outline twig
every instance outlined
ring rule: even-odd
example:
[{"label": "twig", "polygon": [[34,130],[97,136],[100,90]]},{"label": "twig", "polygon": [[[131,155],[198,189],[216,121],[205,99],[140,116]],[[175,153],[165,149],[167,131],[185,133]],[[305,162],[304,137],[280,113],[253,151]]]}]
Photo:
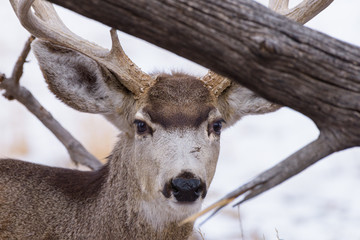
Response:
[{"label": "twig", "polygon": [[74,163],[84,165],[92,169],[98,169],[103,165],[91,154],[65,129],[59,123],[35,98],[26,88],[19,86],[19,80],[23,71],[23,66],[26,61],[26,58],[30,50],[30,44],[34,37],[30,37],[26,43],[24,49],[21,54],[16,63],[11,78],[6,78],[5,74],[0,74],[0,88],[5,90],[4,96],[10,100],[15,99],[21,103],[45,125],[58,139],[66,148],[71,158]]},{"label": "twig", "polygon": [[277,240],[281,240],[279,236],[279,233],[277,229],[275,227],[276,235]]},{"label": "twig", "polygon": [[240,237],[241,235],[241,240],[245,240],[244,235],[244,230],[243,226],[242,219],[240,212],[240,206],[238,206],[238,210],[239,224],[241,234]]},{"label": "twig", "polygon": [[[213,214],[208,218],[210,218],[214,215],[223,207],[227,205],[235,199],[236,198],[231,199],[231,198],[227,199],[222,199],[216,202],[210,206],[203,210],[195,214],[194,214],[180,222],[179,225],[182,225],[190,222],[194,222],[195,220],[201,216],[202,216],[214,209],[217,208]],[[205,222],[208,220],[206,219],[204,222]]]},{"label": "twig", "polygon": [[19,81],[23,73],[23,67],[27,57],[31,49],[31,45],[32,41],[36,38],[34,36],[30,36],[25,45],[19,57],[18,58],[13,70],[11,77],[16,84],[19,84]]}]

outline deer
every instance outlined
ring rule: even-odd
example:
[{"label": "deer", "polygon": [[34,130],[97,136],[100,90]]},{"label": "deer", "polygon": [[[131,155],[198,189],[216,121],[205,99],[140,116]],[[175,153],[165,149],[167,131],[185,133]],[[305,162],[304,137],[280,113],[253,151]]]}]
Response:
[{"label": "deer", "polygon": [[11,0],[12,6],[22,25],[37,38],[31,45],[48,86],[52,93],[67,105],[81,112],[101,114],[121,131],[106,164],[94,171],[84,171],[50,167],[13,159],[0,159],[0,239],[188,239],[193,233],[194,223],[178,224],[185,218],[199,211],[214,176],[219,154],[221,131],[231,126],[246,115],[267,113],[280,109],[279,105],[267,101],[241,85],[211,71],[201,78],[178,72],[170,73],[146,74],[129,59],[122,49],[115,29],[111,29],[112,48],[108,50],[81,38],[69,30],[63,23],[51,4],[42,0]]}]

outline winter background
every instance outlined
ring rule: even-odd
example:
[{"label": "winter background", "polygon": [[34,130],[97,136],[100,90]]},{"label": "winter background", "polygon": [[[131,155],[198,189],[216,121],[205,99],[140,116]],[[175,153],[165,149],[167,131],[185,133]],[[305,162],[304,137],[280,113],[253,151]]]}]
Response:
[{"label": "winter background", "polygon": [[[199,229],[205,239],[260,239],[311,240],[360,239],[360,148],[353,148],[330,156],[279,186],[244,204],[239,208],[227,207]],[[221,151],[216,174],[204,205],[207,206],[278,162],[316,138],[319,132],[313,122],[306,117],[288,108],[284,108],[276,112],[261,116],[246,117],[235,126],[222,133]],[[0,97],[0,157],[11,157],[53,166],[74,167],[65,149],[47,129],[19,103]],[[59,121],[97,157],[102,160],[108,155],[115,141],[118,131],[101,117],[77,112],[64,105],[48,91],[33,55],[30,54],[21,81],[52,114]],[[200,66],[148,43],[120,32],[119,37],[126,53],[134,62],[146,72],[179,70],[201,76],[208,71]],[[360,46],[360,0],[335,0],[330,6],[306,25],[341,40]],[[29,35],[19,23],[8,1],[0,1],[0,72],[10,75],[17,58]],[[56,8],[66,25],[76,33],[105,47],[110,47],[109,27],[88,19],[62,8]],[[300,1],[290,1],[293,6]],[[262,5],[268,2],[261,0]]]}]

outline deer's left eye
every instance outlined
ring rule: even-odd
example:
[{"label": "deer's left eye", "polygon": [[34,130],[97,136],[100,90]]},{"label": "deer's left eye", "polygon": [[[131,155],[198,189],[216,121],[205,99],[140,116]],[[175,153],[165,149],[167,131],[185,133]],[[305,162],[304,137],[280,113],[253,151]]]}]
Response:
[{"label": "deer's left eye", "polygon": [[139,120],[135,120],[134,123],[136,126],[137,133],[140,134],[151,133],[151,129],[146,123],[146,122]]},{"label": "deer's left eye", "polygon": [[211,125],[210,131],[216,133],[214,134],[220,135],[221,133],[222,126],[222,122],[224,122],[224,120],[220,120],[213,122]]}]

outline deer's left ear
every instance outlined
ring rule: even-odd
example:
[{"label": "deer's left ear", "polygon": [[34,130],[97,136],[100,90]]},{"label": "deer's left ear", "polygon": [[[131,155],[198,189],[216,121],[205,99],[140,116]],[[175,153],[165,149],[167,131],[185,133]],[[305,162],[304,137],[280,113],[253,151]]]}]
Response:
[{"label": "deer's left ear", "polygon": [[250,90],[246,88],[235,82],[232,82],[230,86],[222,92],[218,99],[219,110],[223,116],[226,123],[226,128],[232,125],[242,118],[242,117],[247,115],[262,114],[278,110],[281,106],[270,102],[259,96]]}]

